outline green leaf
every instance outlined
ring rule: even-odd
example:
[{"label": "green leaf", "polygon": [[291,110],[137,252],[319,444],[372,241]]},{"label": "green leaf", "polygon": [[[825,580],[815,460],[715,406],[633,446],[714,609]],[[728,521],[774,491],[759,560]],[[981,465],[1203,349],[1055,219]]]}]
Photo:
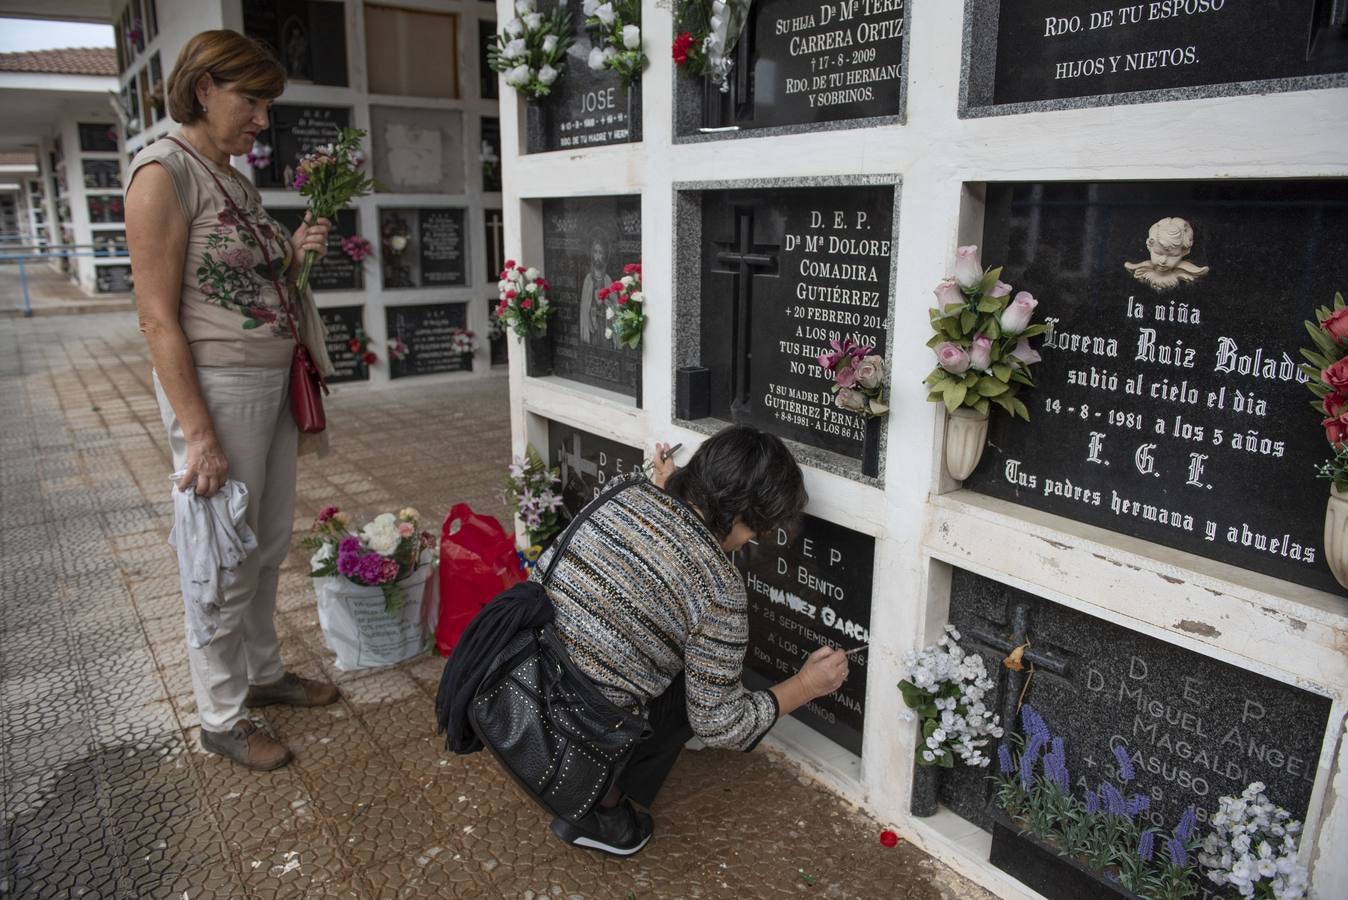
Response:
[{"label": "green leaf", "polygon": [[1298,368],[1314,382],[1319,383],[1321,378],[1321,369],[1324,367],[1315,367],[1304,364],[1300,364]]},{"label": "green leaf", "polygon": [[1336,358],[1342,356],[1343,350],[1323,329],[1313,326],[1310,322],[1305,322],[1306,328],[1316,346],[1327,356]]},{"label": "green leaf", "polygon": [[1028,327],[1017,335],[1018,338],[1025,338],[1034,337],[1045,333],[1049,330],[1047,324],[1036,324]]},{"label": "green leaf", "polygon": [[933,391],[928,394],[927,399],[930,402],[941,402],[944,398],[944,393],[941,391]]},{"label": "green leaf", "polygon": [[987,398],[981,398],[973,404],[973,408],[981,414],[987,415],[991,406]]},{"label": "green leaf", "polygon": [[1029,421],[1028,409],[1023,402],[1013,397],[1011,401],[1012,402],[1015,413],[1026,421]]},{"label": "green leaf", "polygon": [[977,321],[977,315],[974,311],[965,309],[959,316],[959,323],[963,332],[968,333],[973,328]]},{"label": "green leaf", "polygon": [[1001,336],[1001,330],[999,322],[996,318],[989,318],[985,324],[982,332],[989,338],[995,341]]},{"label": "green leaf", "polygon": [[1005,393],[1008,388],[1006,384],[998,380],[994,377],[984,377],[979,379],[975,387],[975,391],[980,395],[984,397],[993,397]]},{"label": "green leaf", "polygon": [[1301,348],[1301,355],[1319,369],[1327,368],[1332,364],[1330,360],[1305,348]]},{"label": "green leaf", "polygon": [[922,729],[922,735],[924,739],[930,738],[939,727],[939,722],[933,719],[931,720],[924,721]]},{"label": "green leaf", "polygon": [[933,349],[940,343],[944,342],[945,338],[944,334],[936,334],[926,342],[926,346]]},{"label": "green leaf", "polygon": [[1013,404],[1015,398],[1008,395],[1004,395],[990,398],[992,402],[998,405],[1008,412],[1008,414],[1015,415],[1015,408]]},{"label": "green leaf", "polygon": [[1327,386],[1316,382],[1311,382],[1306,386],[1318,397],[1324,397],[1334,392],[1333,390]]},{"label": "green leaf", "polygon": [[1023,370],[1016,370],[1012,372],[1010,381],[1015,383],[1022,384],[1029,387],[1034,387],[1034,383],[1031,377]]},{"label": "green leaf", "polygon": [[1009,381],[1012,374],[1012,367],[1006,363],[997,363],[992,366],[992,371],[996,378],[1003,382]]},{"label": "green leaf", "polygon": [[956,341],[960,340],[963,336],[959,327],[959,323],[957,318],[943,320],[942,329],[949,338]]},{"label": "green leaf", "polygon": [[986,297],[978,303],[977,308],[978,312],[985,313],[990,313],[999,312],[1002,307],[1002,300],[998,298]]},{"label": "green leaf", "polygon": [[954,765],[953,755],[949,751],[945,751],[938,759],[940,767],[949,769],[953,769]]},{"label": "green leaf", "polygon": [[967,388],[962,384],[954,384],[944,393],[944,402],[948,411],[952,412],[962,404],[967,393]]},{"label": "green leaf", "polygon": [[1337,310],[1345,308],[1345,301],[1342,293],[1336,291],[1334,298],[1334,309]]},{"label": "green leaf", "polygon": [[977,372],[971,370],[966,372],[961,379],[963,386],[967,388],[972,388],[977,382],[980,376]]},{"label": "green leaf", "polygon": [[1308,405],[1318,414],[1323,417],[1325,413],[1323,406],[1322,401],[1317,400],[1315,401],[1308,401]]}]

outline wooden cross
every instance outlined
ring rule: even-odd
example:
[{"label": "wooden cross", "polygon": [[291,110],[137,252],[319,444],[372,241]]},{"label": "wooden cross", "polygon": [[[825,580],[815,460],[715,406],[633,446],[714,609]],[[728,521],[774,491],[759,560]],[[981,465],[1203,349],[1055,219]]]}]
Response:
[{"label": "wooden cross", "polygon": [[[1028,604],[1018,603],[1012,608],[1010,637],[976,626],[962,630],[981,645],[1010,654],[1018,648],[1024,648],[1020,661],[1034,668],[1045,670],[1064,677],[1067,672],[1067,661],[1051,653],[1030,647],[1030,609]],[[1025,689],[1029,672],[1024,668],[1018,669],[1003,665],[1007,677],[1001,712],[1001,724],[1009,732],[1014,728],[1022,694]]]},{"label": "wooden cross", "polygon": [[733,275],[735,280],[733,303],[731,340],[734,356],[730,387],[732,419],[747,413],[749,408],[749,369],[751,360],[752,292],[752,279],[755,274],[777,275],[779,244],[757,244],[753,242],[753,211],[748,209],[735,209],[735,233],[732,243],[715,242],[716,254],[714,271]]}]

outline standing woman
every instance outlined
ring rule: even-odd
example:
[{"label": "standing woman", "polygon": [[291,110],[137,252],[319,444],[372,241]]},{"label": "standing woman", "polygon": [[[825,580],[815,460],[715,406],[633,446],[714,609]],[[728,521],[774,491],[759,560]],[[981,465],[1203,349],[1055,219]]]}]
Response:
[{"label": "standing woman", "polygon": [[205,749],[261,771],[288,763],[291,751],[247,719],[243,708],[275,704],[316,707],[337,701],[336,687],[285,672],[274,623],[279,567],[290,548],[296,481],[298,434],[289,399],[289,372],[297,331],[324,374],[331,370],[313,300],[294,287],[306,250],[326,251],[327,219],[299,227],[293,236],[264,211],[258,191],[230,167],[230,157],[247,153],[268,124],[269,106],[285,87],[285,71],[263,44],[230,30],[196,34],[182,49],[168,83],[169,114],[182,128],[138,152],[130,167],[125,217],[141,330],[149,344],[157,395],[181,489],[209,498],[232,479],[247,486],[246,520],[258,545],[234,571],[235,578],[222,590],[215,635],[203,643],[189,634],[188,653]]}]

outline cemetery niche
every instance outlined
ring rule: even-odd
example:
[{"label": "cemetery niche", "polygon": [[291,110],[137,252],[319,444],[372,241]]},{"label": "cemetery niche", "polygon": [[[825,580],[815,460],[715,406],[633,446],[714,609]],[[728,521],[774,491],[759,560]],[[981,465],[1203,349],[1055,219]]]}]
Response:
[{"label": "cemetery niche", "polygon": [[488,297],[486,301],[488,319],[491,324],[488,336],[489,355],[490,365],[494,367],[507,365],[509,361],[508,333],[503,323],[494,315],[498,304],[497,296]]},{"label": "cemetery niche", "polygon": [[891,183],[818,187],[771,187],[684,193],[680,214],[700,219],[700,243],[679,249],[680,268],[697,267],[700,290],[698,345],[678,347],[680,362],[707,370],[701,396],[678,399],[690,409],[705,409],[711,419],[751,424],[840,458],[844,469],[854,472],[869,446],[878,451],[881,419],[869,419],[836,407],[830,377],[817,360],[835,341],[853,340],[883,357],[888,351],[896,187]]},{"label": "cemetery niche", "polygon": [[359,353],[352,350],[351,342],[364,332],[363,319],[364,305],[319,308],[320,316],[327,330],[326,349],[335,370],[334,374],[327,378],[328,383],[340,383],[369,380],[369,368],[361,358]]},{"label": "cemetery niche", "polygon": [[[317,292],[340,290],[359,290],[364,288],[364,263],[354,261],[342,248],[342,238],[359,235],[358,212],[354,209],[348,208],[339,211],[328,236],[326,255],[312,268],[309,283],[311,289]],[[305,209],[288,208],[266,210],[275,220],[293,232],[303,221]]]},{"label": "cemetery niche", "polygon": [[619,75],[608,68],[598,71],[590,69],[587,60],[593,45],[591,32],[585,25],[582,0],[564,0],[562,3],[540,3],[538,11],[545,16],[564,2],[575,31],[575,38],[566,55],[566,68],[545,97],[527,102],[524,152],[531,153],[641,141],[641,84],[639,80],[626,89]]},{"label": "cemetery niche", "polygon": [[385,192],[462,194],[465,189],[465,175],[463,133],[463,114],[458,111],[372,106],[370,110],[371,172],[377,190]]},{"label": "cemetery niche", "polygon": [[639,196],[550,199],[542,201],[543,259],[540,268],[550,287],[548,293],[555,312],[548,321],[547,335],[528,344],[530,375],[554,375],[623,394],[641,402],[641,351],[621,347],[614,336],[607,335],[606,303],[596,295],[622,276],[624,265],[641,261],[641,212]]},{"label": "cemetery niche", "polygon": [[1318,418],[1311,410],[1299,349],[1310,344],[1302,323],[1346,285],[1338,261],[1348,257],[1348,180],[1314,181],[988,184],[981,253],[1005,264],[1001,279],[1034,295],[1052,332],[1036,342],[1043,361],[1035,367],[1036,388],[1021,395],[1032,413],[1029,423],[993,416],[983,459],[964,486],[978,492],[1321,590],[1343,593],[1325,563],[1322,542],[1328,485],[1315,471],[1331,454]]},{"label": "cemetery niche", "polygon": [[129,292],[135,289],[130,265],[114,264],[112,265],[100,265],[96,267],[96,288],[98,293],[120,293]]},{"label": "cemetery niche", "polygon": [[732,55],[734,63],[725,92],[709,80],[681,71],[676,82],[676,131],[679,136],[770,128],[809,130],[838,127],[841,122],[856,126],[889,124],[902,121],[906,74],[906,5],[904,0],[768,0],[752,4],[744,29]]},{"label": "cemetery niche", "polygon": [[480,152],[484,193],[499,193],[502,189],[502,157],[500,123],[499,119],[494,117],[482,117],[481,122],[481,131]]},{"label": "cemetery niche", "polygon": [[[872,537],[807,514],[797,533],[779,532],[748,544],[731,556],[746,579],[750,625],[749,651],[745,659],[744,684],[752,690],[765,689],[796,673],[808,654],[824,645],[850,650],[869,643],[875,542]],[[867,676],[867,655],[864,651],[849,658],[849,677],[837,693],[808,702],[791,715],[858,757],[862,752]]]},{"label": "cemetery niche", "polygon": [[560,492],[567,519],[572,518],[587,504],[601,493],[607,483],[615,477],[642,471],[644,456],[642,450],[551,420],[547,422],[548,436],[548,466],[558,468],[561,481]]},{"label": "cemetery niche", "polygon": [[380,228],[380,261],[384,288],[418,288],[460,286],[468,284],[465,244],[465,210],[461,208],[381,208],[379,212]]},{"label": "cemetery niche", "polygon": [[272,153],[265,165],[253,167],[255,185],[261,189],[291,190],[298,161],[304,154],[321,145],[336,142],[342,129],[349,127],[352,111],[348,108],[302,105],[274,104],[270,111],[271,126],[258,136],[258,143],[271,147]]},{"label": "cemetery niche", "polygon": [[81,152],[104,152],[115,153],[119,151],[116,125],[100,123],[78,123],[77,127],[80,147]]},{"label": "cemetery niche", "polygon": [[285,67],[289,80],[344,87],[348,84],[346,46],[345,4],[328,0],[246,0],[243,4],[243,21],[245,33],[268,44]]},{"label": "cemetery niche", "polygon": [[1019,104],[1075,106],[1176,99],[1176,89],[1184,96],[1213,96],[1348,85],[1348,28],[1334,22],[1330,3],[1313,0],[1280,0],[1259,4],[1207,0],[1086,7],[1066,0],[975,0],[966,6],[968,75],[961,113],[986,114]]},{"label": "cemetery niche", "polygon": [[[1136,774],[1127,791],[1149,795],[1151,807],[1140,815],[1147,826],[1172,829],[1188,805],[1197,807],[1201,831],[1223,796],[1237,796],[1253,781],[1265,782],[1269,799],[1304,821],[1310,802],[1332,704],[1329,698],[1205,656],[958,568],[953,573],[949,621],[958,629],[965,652],[981,655],[998,688],[984,700],[1012,730],[1019,727],[1017,711],[1021,702],[1032,704],[1054,734],[1063,737],[1073,794],[1096,789],[1103,780],[1118,784],[1114,746],[1123,747]],[[951,810],[986,829],[991,826],[996,801],[988,770],[958,766],[942,771],[941,802]],[[1016,647],[1025,647],[1019,672],[1002,663]]]},{"label": "cemetery niche", "polygon": [[471,370],[471,356],[456,351],[453,346],[454,333],[467,327],[467,311],[465,303],[442,303],[385,307],[387,334],[390,340],[401,340],[408,348],[402,360],[389,353],[390,378]]}]

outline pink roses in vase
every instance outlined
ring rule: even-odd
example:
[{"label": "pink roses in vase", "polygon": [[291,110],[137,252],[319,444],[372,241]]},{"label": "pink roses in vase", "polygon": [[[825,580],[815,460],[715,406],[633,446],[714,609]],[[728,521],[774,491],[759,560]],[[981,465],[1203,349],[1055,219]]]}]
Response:
[{"label": "pink roses in vase", "polygon": [[1307,385],[1316,398],[1310,405],[1321,417],[1325,436],[1335,455],[1319,469],[1321,477],[1329,478],[1339,491],[1348,492],[1348,307],[1341,293],[1335,293],[1333,308],[1321,307],[1316,310],[1316,322],[1306,321],[1305,326],[1314,344],[1314,349],[1302,349],[1301,353],[1308,362],[1299,366],[1308,379]]},{"label": "pink roses in vase", "polygon": [[1013,294],[1012,286],[999,280],[1002,268],[983,270],[976,246],[959,246],[953,275],[936,286],[937,306],[928,311],[934,335],[926,344],[935,351],[937,365],[925,380],[929,401],[943,402],[950,414],[963,407],[985,417],[994,403],[1013,415],[1028,420],[1028,407],[1016,396],[1021,388],[1034,386],[1028,367],[1041,359],[1028,340],[1048,330],[1046,325],[1030,325],[1038,301],[1027,290]]},{"label": "pink roses in vase", "polygon": [[818,363],[835,381],[831,389],[835,395],[835,405],[839,408],[870,417],[883,415],[890,410],[884,399],[886,370],[883,358],[873,354],[875,347],[862,345],[848,339],[841,342],[831,340],[832,352],[818,356]]}]

